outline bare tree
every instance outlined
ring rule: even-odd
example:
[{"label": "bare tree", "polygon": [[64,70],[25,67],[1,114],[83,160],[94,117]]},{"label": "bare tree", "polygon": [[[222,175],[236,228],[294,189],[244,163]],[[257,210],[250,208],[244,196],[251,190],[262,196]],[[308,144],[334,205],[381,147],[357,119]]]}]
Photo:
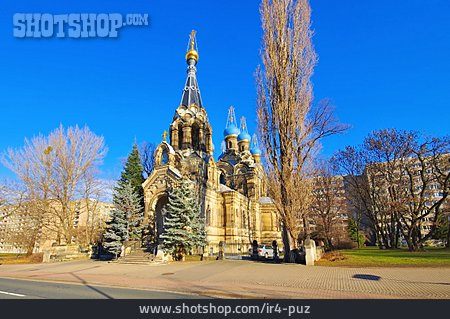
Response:
[{"label": "bare tree", "polygon": [[143,142],[140,146],[139,149],[139,153],[141,157],[141,162],[144,169],[144,178],[148,178],[152,172],[155,164],[155,145],[152,143],[147,142]]},{"label": "bare tree", "polygon": [[327,248],[333,249],[333,241],[335,241],[339,238],[333,238],[340,235],[340,232],[343,220],[343,215],[347,214],[347,206],[344,189],[344,180],[342,176],[336,176],[333,172],[332,168],[329,162],[321,161],[317,171],[318,175],[314,180],[314,186],[312,204],[311,206],[312,216],[318,226],[318,233],[325,239]]},{"label": "bare tree", "polygon": [[[396,168],[399,160],[407,155],[412,136],[405,132],[382,130],[370,133],[362,145],[357,147],[348,147],[340,151],[334,156],[333,161],[340,169],[341,173],[346,175],[347,185],[347,196],[356,216],[362,219],[363,214],[368,218],[376,236],[377,241],[380,248],[392,248],[397,246],[399,235],[398,214],[393,205],[396,194],[392,187],[396,177]],[[399,142],[402,139],[404,143]],[[359,222],[358,229],[361,225]]]},{"label": "bare tree", "polygon": [[0,221],[7,219],[15,214],[15,212],[20,210],[24,204],[28,199],[28,195],[26,190],[21,183],[16,181],[6,180],[0,183]]},{"label": "bare tree", "polygon": [[9,149],[1,158],[3,164],[17,174],[27,188],[30,201],[39,203],[39,207],[41,219],[40,224],[56,234],[58,238],[63,237],[66,244],[72,243],[74,232],[74,220],[75,214],[74,201],[77,195],[77,189],[86,173],[100,164],[107,151],[105,146],[103,137],[98,136],[91,132],[88,127],[80,128],[76,126],[65,129],[62,125],[47,136],[41,135],[25,141],[25,145],[19,149]]},{"label": "bare tree", "polygon": [[312,41],[312,32],[310,27],[311,10],[308,0],[263,0],[260,9],[263,32],[263,41],[261,53],[263,68],[258,68],[256,73],[257,83],[258,124],[265,155],[265,169],[268,181],[268,191],[275,204],[283,225],[283,239],[286,261],[294,262],[298,248],[298,240],[301,230],[300,224],[305,218],[311,203],[313,160],[321,138],[341,132],[347,128],[335,122],[330,104],[325,100],[313,109],[312,104],[313,99],[311,77],[317,60]]},{"label": "bare tree", "polygon": [[28,201],[17,207],[13,214],[8,219],[6,231],[3,237],[8,244],[20,250],[24,250],[27,255],[31,255],[36,247],[36,246],[41,235],[41,226],[40,222],[39,209],[36,202]]},{"label": "bare tree", "polygon": [[399,178],[401,178],[400,163],[409,156],[414,142],[417,138],[417,134],[413,132],[401,131],[394,129],[383,129],[371,133],[365,140],[363,145],[368,163],[365,174],[369,182],[370,189],[373,207],[373,212],[378,215],[380,225],[383,236],[384,246],[388,248],[396,248],[399,244],[400,230],[401,226],[398,221],[399,215],[398,207],[396,204],[399,200],[402,193],[398,187]]},{"label": "bare tree", "polygon": [[37,202],[32,200],[28,191],[24,185],[18,181],[5,181],[0,186],[0,222],[5,220],[5,226],[0,232],[0,236],[9,247],[21,250],[25,250],[28,256],[32,253],[36,245],[36,243],[41,233],[40,224],[40,219],[37,213],[40,207]]},{"label": "bare tree", "polygon": [[78,232],[77,236],[79,242],[86,246],[90,244],[93,244],[99,241],[103,230],[105,221],[101,219],[101,212],[105,209],[103,201],[108,192],[112,191],[112,186],[107,181],[98,179],[95,171],[89,170],[84,174],[80,184],[79,194],[78,211],[82,219],[78,227]]},{"label": "bare tree", "polygon": [[[344,177],[345,181],[345,196],[350,214],[353,219],[356,223],[357,229],[357,238],[359,238],[359,233],[362,229],[363,220],[365,216],[370,216],[369,219],[372,223],[374,218],[370,218],[371,206],[369,185],[367,181],[363,176],[365,172],[366,164],[366,160],[361,150],[355,147],[348,146],[345,149],[340,151],[331,158],[332,164],[336,172]],[[358,239],[357,241],[358,249],[360,244]],[[375,221],[374,225],[379,225]]]},{"label": "bare tree", "polygon": [[[413,144],[410,156],[402,159],[397,168],[399,179],[397,183],[392,187],[398,193],[393,204],[393,209],[398,211],[399,226],[403,236],[407,243],[409,250],[416,251],[421,249],[425,241],[431,238],[436,231],[439,223],[439,218],[449,212],[450,207],[448,198],[450,187],[450,142],[449,138],[426,138],[424,139],[417,139],[417,143]],[[424,234],[422,227],[425,223],[429,228]]]},{"label": "bare tree", "polygon": [[[419,250],[425,241],[431,237],[436,229],[439,217],[448,212],[449,176],[449,147],[450,143],[448,137],[442,138],[423,138],[418,132],[401,131],[393,129],[385,129],[370,133],[360,148],[349,147],[335,155],[334,162],[341,167],[343,173],[348,175],[350,202],[356,207],[362,208],[370,221],[376,235],[379,248],[393,248],[398,247],[400,238],[404,237],[410,250]],[[424,225],[429,228],[426,233],[422,230]]]}]

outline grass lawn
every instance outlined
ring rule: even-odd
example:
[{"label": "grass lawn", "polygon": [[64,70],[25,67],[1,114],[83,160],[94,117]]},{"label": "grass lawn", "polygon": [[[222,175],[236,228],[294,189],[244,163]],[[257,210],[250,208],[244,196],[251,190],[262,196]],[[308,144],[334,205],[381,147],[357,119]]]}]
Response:
[{"label": "grass lawn", "polygon": [[442,248],[429,248],[422,252],[410,252],[405,249],[385,250],[381,250],[376,247],[364,247],[366,248],[347,250],[342,250],[325,254],[323,258],[317,262],[317,265],[324,266],[336,266],[359,267],[371,266],[376,267],[390,267],[394,266],[405,267],[411,266],[442,267],[450,267],[450,249]]}]

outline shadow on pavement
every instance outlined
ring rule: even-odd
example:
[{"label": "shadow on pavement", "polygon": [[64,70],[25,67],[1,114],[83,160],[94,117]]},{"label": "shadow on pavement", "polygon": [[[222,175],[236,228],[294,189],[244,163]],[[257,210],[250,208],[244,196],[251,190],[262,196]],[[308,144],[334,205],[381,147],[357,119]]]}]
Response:
[{"label": "shadow on pavement", "polygon": [[377,281],[381,279],[381,277],[379,276],[367,274],[356,274],[352,276],[352,278],[359,279],[374,281]]},{"label": "shadow on pavement", "polygon": [[92,290],[105,297],[108,299],[114,299],[113,297],[92,286],[89,285],[85,280],[74,273],[72,272],[69,273],[81,282],[82,284]]}]

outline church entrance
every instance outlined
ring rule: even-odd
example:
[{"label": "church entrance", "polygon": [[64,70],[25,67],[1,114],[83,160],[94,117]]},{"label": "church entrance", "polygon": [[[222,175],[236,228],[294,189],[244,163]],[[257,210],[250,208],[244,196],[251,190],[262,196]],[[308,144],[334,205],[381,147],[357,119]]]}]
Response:
[{"label": "church entrance", "polygon": [[158,245],[160,242],[160,235],[163,233],[164,229],[164,217],[162,209],[168,202],[168,197],[167,195],[163,195],[163,196],[159,198],[156,205],[155,212],[156,222],[155,220],[156,226],[156,233]]}]

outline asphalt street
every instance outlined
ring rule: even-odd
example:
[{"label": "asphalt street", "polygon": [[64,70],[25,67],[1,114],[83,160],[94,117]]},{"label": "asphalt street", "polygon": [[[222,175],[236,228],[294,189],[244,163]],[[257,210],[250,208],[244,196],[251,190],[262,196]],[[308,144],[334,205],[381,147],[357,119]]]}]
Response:
[{"label": "asphalt street", "polygon": [[99,286],[88,284],[76,284],[40,281],[4,278],[0,278],[0,299],[191,299],[200,297],[195,295],[165,292],[148,290]]}]

